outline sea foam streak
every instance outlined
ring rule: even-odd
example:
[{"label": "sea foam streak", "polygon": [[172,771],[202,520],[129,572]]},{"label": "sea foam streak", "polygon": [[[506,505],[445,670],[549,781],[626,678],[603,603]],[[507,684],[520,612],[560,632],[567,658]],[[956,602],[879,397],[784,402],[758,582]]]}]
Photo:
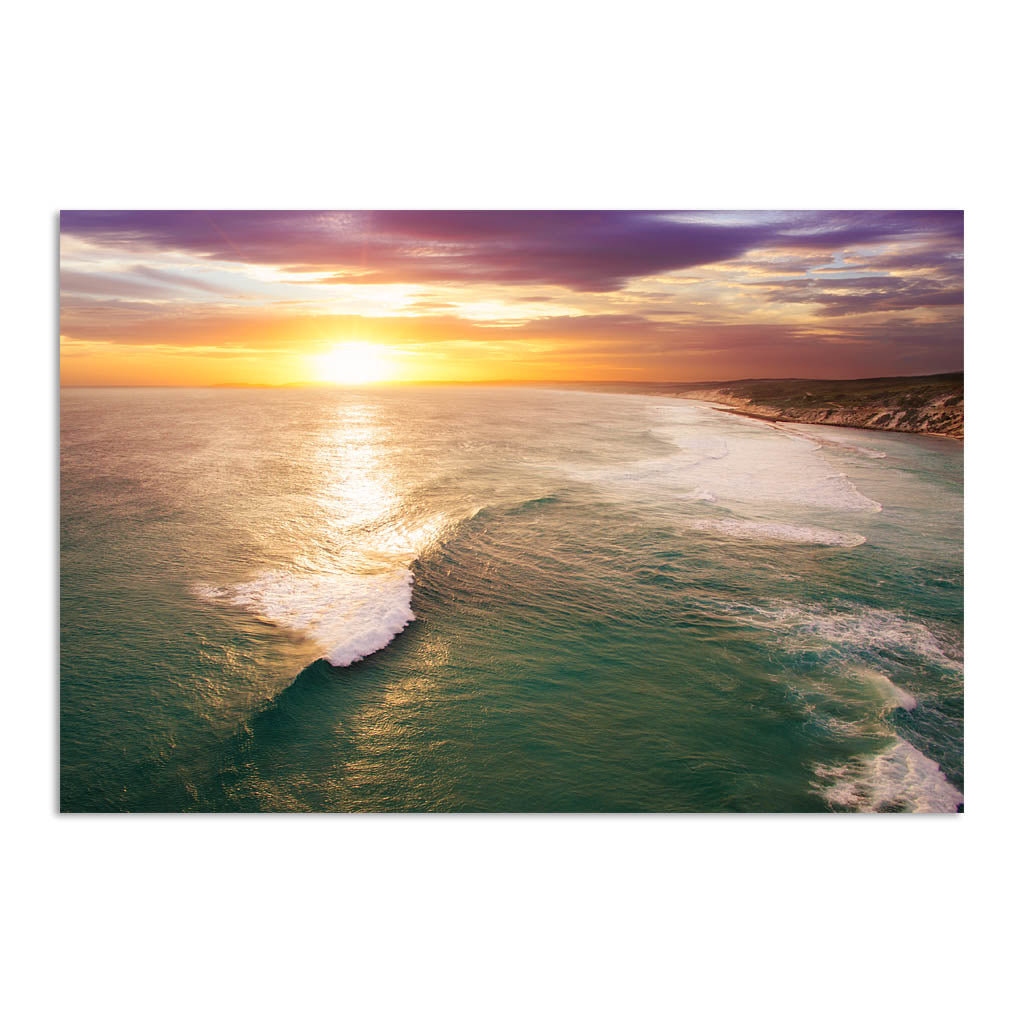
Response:
[{"label": "sea foam streak", "polygon": [[[883,459],[887,457],[885,452],[878,449],[846,443],[833,438],[813,433],[810,429],[799,430],[788,424],[784,426],[777,424],[773,424],[779,432],[793,436],[803,438],[812,442],[819,446],[825,446],[862,455],[871,459]],[[831,427],[826,429],[834,430],[843,428]]]},{"label": "sea foam streak", "polygon": [[195,592],[202,598],[244,608],[260,618],[308,635],[320,645],[324,657],[336,666],[347,666],[387,646],[415,617],[411,608],[413,577],[411,570],[371,575],[341,573],[301,576],[278,572],[270,573],[248,582],[222,588],[196,587]]},{"label": "sea foam streak", "polygon": [[812,650],[825,645],[832,646],[838,651],[854,656],[886,654],[893,651],[909,653],[948,671],[962,672],[963,664],[960,652],[947,648],[924,623],[887,610],[853,606],[834,610],[812,605],[801,605],[781,602],[769,607],[737,608],[740,620],[778,634],[783,645],[796,650]]},{"label": "sea foam streak", "polygon": [[789,543],[843,547],[854,547],[865,543],[865,537],[855,533],[843,533],[819,527],[800,526],[777,522],[725,518],[721,519],[690,519],[686,525],[691,529],[706,532],[715,532],[736,538],[775,541]]},{"label": "sea foam streak", "polygon": [[855,667],[850,670],[858,677],[873,686],[888,707],[894,708],[899,707],[907,711],[911,711],[917,708],[917,699],[906,690],[898,686],[886,675],[873,669],[865,667]]}]

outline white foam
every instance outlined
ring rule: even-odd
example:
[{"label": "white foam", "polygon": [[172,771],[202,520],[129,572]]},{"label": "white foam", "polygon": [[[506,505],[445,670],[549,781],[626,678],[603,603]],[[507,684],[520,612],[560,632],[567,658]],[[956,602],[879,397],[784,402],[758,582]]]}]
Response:
[{"label": "white foam", "polygon": [[917,708],[917,699],[907,691],[893,683],[889,677],[882,673],[869,670],[864,670],[861,675],[869,675],[889,707],[899,707],[907,711],[911,711]]},{"label": "white foam", "polygon": [[782,603],[767,608],[751,607],[741,610],[740,620],[778,633],[786,646],[798,650],[813,650],[829,644],[851,655],[872,654],[888,654],[894,651],[909,652],[942,668],[962,672],[962,657],[956,657],[957,652],[947,651],[932,631],[923,623],[889,611],[863,608],[848,610],[830,610],[816,606]]},{"label": "white foam", "polygon": [[905,740],[899,738],[889,747],[877,755],[842,766],[816,766],[815,771],[819,778],[828,781],[820,786],[820,791],[831,804],[860,811],[873,812],[894,808],[921,813],[954,813],[963,801],[963,795],[948,781],[938,765]]},{"label": "white foam", "polygon": [[715,495],[709,491],[703,488],[696,488],[689,497],[694,501],[697,501],[709,503],[715,503],[716,499]]},{"label": "white foam", "polygon": [[[918,704],[917,700],[911,693],[894,683],[889,676],[869,666],[855,663],[844,666],[842,675],[852,678],[865,697],[874,705],[880,696],[884,709],[902,708],[907,711],[915,710]],[[844,696],[848,701],[851,695],[848,690],[844,690]]]},{"label": "white foam", "polygon": [[794,525],[778,522],[725,518],[721,519],[689,519],[685,525],[694,530],[719,533],[736,538],[764,540],[798,544],[840,547],[854,547],[865,543],[865,537],[855,533],[843,533],[819,527]]},{"label": "white foam", "polygon": [[[887,457],[885,452],[878,449],[843,442],[832,437],[814,433],[812,428],[797,429],[788,424],[784,426],[776,424],[776,428],[782,432],[793,436],[805,438],[815,443],[820,447],[825,446],[862,455],[871,459],[883,459]],[[833,427],[825,429],[833,431],[846,429],[842,428]]]},{"label": "white foam", "polygon": [[197,586],[194,590],[202,599],[221,602],[244,608],[262,619],[305,634],[319,643],[323,656],[335,666],[347,666],[385,647],[415,619],[411,606],[413,574],[408,570],[382,574],[335,573],[303,576],[274,572],[245,583],[223,588]]},{"label": "white foam", "polygon": [[878,512],[882,505],[863,495],[846,475],[837,474],[816,440],[774,430],[773,425],[714,412],[693,401],[680,400],[677,405],[651,408],[659,420],[651,432],[676,448],[672,454],[622,465],[601,467],[574,465],[565,467],[570,475],[604,487],[628,488],[632,496],[671,497],[693,500],[701,493],[713,495],[716,503],[761,509],[768,505],[822,508],[847,512]]}]

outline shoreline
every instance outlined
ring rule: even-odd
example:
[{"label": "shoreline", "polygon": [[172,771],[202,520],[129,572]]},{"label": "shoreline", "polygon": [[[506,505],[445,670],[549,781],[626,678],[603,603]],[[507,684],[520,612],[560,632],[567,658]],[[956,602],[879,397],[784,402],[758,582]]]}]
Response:
[{"label": "shoreline", "polygon": [[683,394],[670,396],[705,403],[718,411],[770,423],[790,423],[849,429],[861,429],[879,432],[911,434],[939,438],[963,443],[964,438],[947,433],[923,430],[913,430],[848,423],[830,422],[807,418],[799,419],[783,415],[773,415],[752,412],[736,407],[717,404],[711,400],[690,398]]},{"label": "shoreline", "polygon": [[916,434],[964,441],[963,376],[958,373],[918,377],[870,378],[843,381],[802,379],[764,379],[655,386],[639,383],[634,387],[592,388],[704,402],[722,411],[766,422],[844,427],[884,432]]}]

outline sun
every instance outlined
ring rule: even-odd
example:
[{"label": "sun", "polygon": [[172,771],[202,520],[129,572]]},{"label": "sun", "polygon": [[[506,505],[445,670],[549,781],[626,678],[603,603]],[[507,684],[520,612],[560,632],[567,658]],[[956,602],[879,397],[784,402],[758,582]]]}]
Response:
[{"label": "sun", "polygon": [[387,349],[365,342],[348,342],[337,345],[323,354],[313,357],[318,379],[325,382],[347,385],[360,385],[389,380],[393,375],[394,369]]}]

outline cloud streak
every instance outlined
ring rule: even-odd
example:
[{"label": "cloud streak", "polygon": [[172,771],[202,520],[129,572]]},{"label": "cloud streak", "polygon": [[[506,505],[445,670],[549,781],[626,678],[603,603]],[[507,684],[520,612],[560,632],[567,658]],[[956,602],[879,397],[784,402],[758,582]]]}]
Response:
[{"label": "cloud streak", "polygon": [[209,260],[275,266],[295,273],[316,273],[322,283],[452,283],[545,284],[585,292],[619,291],[629,280],[731,260],[752,250],[793,249],[822,253],[853,245],[877,245],[908,238],[925,238],[939,244],[954,245],[962,233],[962,215],[957,213],[891,212],[833,212],[785,214],[740,225],[705,215],[634,211],[385,211],[381,212],[169,211],[65,211],[60,222],[63,235],[130,252],[178,252]]}]

